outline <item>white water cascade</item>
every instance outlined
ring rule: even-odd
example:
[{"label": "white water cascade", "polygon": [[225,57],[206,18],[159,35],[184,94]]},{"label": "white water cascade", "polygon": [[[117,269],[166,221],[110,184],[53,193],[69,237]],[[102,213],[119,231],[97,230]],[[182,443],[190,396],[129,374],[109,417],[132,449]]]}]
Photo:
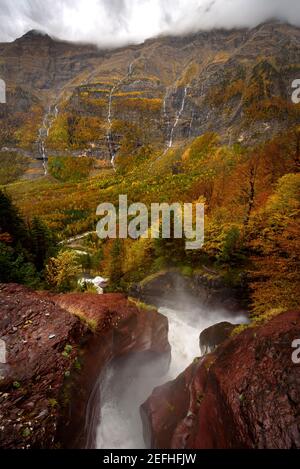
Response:
[{"label": "white water cascade", "polygon": [[173,145],[174,133],[177,127],[184,110],[187,94],[188,87],[186,86],[184,89],[183,97],[180,109],[179,110],[176,115],[176,118],[171,130],[170,137],[168,144],[168,149],[172,148]]},{"label": "white water cascade", "polygon": [[192,131],[195,115],[195,114],[193,110],[192,115],[189,128],[189,137],[190,139],[192,135]]},{"label": "white water cascade", "polygon": [[43,163],[44,175],[48,174],[47,164],[46,143],[46,139],[48,138],[50,130],[54,122],[57,118],[59,111],[57,104],[53,106],[50,105],[44,117],[42,126],[39,130],[38,143],[39,152],[42,158]]},{"label": "white water cascade", "polygon": [[114,145],[112,134],[112,107],[113,97],[115,93],[125,80],[131,76],[133,72],[133,64],[139,59],[134,59],[129,65],[127,74],[112,87],[109,95],[108,104],[107,125],[107,129],[106,138],[110,155],[112,167],[116,170],[115,163],[116,155],[116,151]]},{"label": "white water cascade", "polygon": [[[173,147],[174,139],[174,133],[176,129],[184,111],[185,107],[186,100],[188,88],[188,86],[187,85],[184,89],[183,97],[180,109],[177,112],[175,121],[171,129],[170,136],[169,140],[165,149],[163,153],[161,154],[150,164],[149,169],[151,170],[152,167],[154,163],[158,161],[167,154],[168,150],[172,148]],[[163,111],[164,117],[166,120],[167,116],[167,102],[169,95],[169,88],[168,88],[165,95],[163,103]],[[167,123],[170,124],[170,122]]]},{"label": "white water cascade", "polygon": [[163,376],[159,360],[140,358],[136,355],[128,359],[116,363],[109,367],[101,387],[101,422],[97,428],[96,449],[136,449],[145,448],[140,410],[140,406],[144,403],[151,394],[154,388],[175,378],[189,366],[195,358],[200,356],[199,337],[201,331],[212,325],[225,320],[234,323],[242,323],[246,321],[244,316],[233,316],[223,310],[215,311],[202,310],[192,311],[177,311],[163,307],[159,311],[169,319],[169,339],[172,349],[172,361],[169,369]]},{"label": "white water cascade", "polygon": [[115,159],[116,155],[113,144],[112,133],[112,101],[113,95],[120,84],[122,82],[118,82],[115,86],[113,86],[110,92],[109,97],[108,115],[107,118],[108,125],[107,134],[106,136],[111,160],[112,167],[115,169]]},{"label": "white water cascade", "polygon": [[166,120],[168,118],[167,109],[167,102],[169,98],[170,92],[170,88],[169,86],[166,90],[166,91],[163,102],[163,116]]}]

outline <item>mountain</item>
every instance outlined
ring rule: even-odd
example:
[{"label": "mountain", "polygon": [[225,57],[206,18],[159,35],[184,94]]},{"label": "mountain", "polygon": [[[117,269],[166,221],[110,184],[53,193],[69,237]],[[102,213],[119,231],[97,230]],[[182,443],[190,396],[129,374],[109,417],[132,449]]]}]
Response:
[{"label": "mountain", "polygon": [[53,153],[88,154],[103,159],[111,159],[120,151],[121,156],[148,144],[163,149],[196,137],[208,131],[218,132],[226,143],[240,142],[246,144],[264,140],[299,121],[299,110],[291,103],[292,83],[300,74],[300,29],[280,22],[268,22],[251,29],[217,30],[199,33],[185,37],[164,37],[148,40],[144,44],[113,50],[99,50],[94,46],[58,41],[38,31],[31,31],[12,43],[0,44],[0,77],[7,82],[7,106],[1,105],[0,114],[1,122],[0,145],[21,148],[38,153],[39,129],[45,120],[51,122],[47,129],[47,149]]},{"label": "mountain", "polygon": [[[213,30],[182,37],[161,37],[114,50],[100,50],[93,45],[62,42],[39,31],[31,31],[12,43],[0,44],[0,78],[6,81],[7,102],[0,105],[0,278],[0,307],[4,312],[0,319],[0,409],[1,419],[0,446],[7,448],[108,447],[113,439],[116,447],[142,445],[139,406],[141,402],[147,447],[206,448],[299,448],[299,371],[300,169],[300,105],[292,102],[292,83],[300,77],[300,29],[274,20],[251,29]],[[131,234],[138,201],[153,219],[151,204],[187,204],[205,209],[205,239],[201,249],[186,249],[191,236],[184,220],[184,236],[178,239],[172,226],[169,239],[140,222],[141,238],[100,239],[96,233],[102,204],[112,204],[117,210],[116,233],[126,220]],[[154,372],[154,353],[170,359],[167,338],[168,322],[172,359],[169,376]],[[130,211],[123,221],[120,208],[120,194],[126,194]],[[108,292],[99,297],[99,277],[106,280]],[[141,353],[144,360],[127,361],[128,351]],[[193,364],[175,380],[153,390],[155,386],[176,377],[189,363]],[[197,360],[200,331],[201,349],[213,352]],[[202,234],[202,221],[194,219],[198,235]],[[98,432],[108,435],[93,443]],[[154,304],[161,310],[159,315],[148,304]],[[33,290],[9,282],[22,283]],[[101,373],[107,363],[108,373]]]}]

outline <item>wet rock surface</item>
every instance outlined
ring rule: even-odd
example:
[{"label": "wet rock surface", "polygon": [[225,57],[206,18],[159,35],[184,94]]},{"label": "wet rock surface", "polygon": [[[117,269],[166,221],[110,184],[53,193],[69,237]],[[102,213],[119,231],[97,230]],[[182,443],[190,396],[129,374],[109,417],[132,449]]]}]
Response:
[{"label": "wet rock surface", "polygon": [[81,358],[84,364],[82,371],[73,382],[70,389],[70,398],[60,425],[59,437],[67,448],[93,448],[95,444],[96,429],[100,421],[101,398],[99,388],[99,381],[108,364],[113,360],[135,353],[142,355],[147,354],[162,361],[160,366],[164,367],[170,362],[170,346],[168,340],[168,319],[153,309],[145,309],[139,305],[127,300],[123,294],[90,295],[71,294],[56,297],[55,301],[65,309],[74,313],[79,311],[91,320],[97,320],[96,334],[87,342]]},{"label": "wet rock surface", "polygon": [[241,286],[234,288],[225,284],[224,280],[218,273],[208,270],[201,273],[197,273],[190,277],[183,276],[179,271],[175,270],[162,271],[151,277],[147,278],[142,282],[133,286],[130,292],[131,295],[142,300],[149,304],[177,309],[193,308],[198,309],[200,304],[204,307],[211,308],[223,308],[231,312],[238,312],[247,303],[246,290],[241,279]]},{"label": "wet rock surface", "polygon": [[[63,384],[65,372],[69,369],[76,356],[76,347],[78,339],[85,333],[85,328],[79,320],[48,300],[24,287],[16,285],[0,285],[0,336],[1,340],[0,379],[0,448],[49,448],[55,445],[56,428],[59,409],[58,404],[58,395]],[[67,344],[70,350],[66,357],[62,355]]]},{"label": "wet rock surface", "polygon": [[229,338],[232,332],[236,326],[228,322],[222,322],[206,329],[200,334],[200,339],[199,343],[202,356],[203,355],[213,352],[215,349],[227,339]]},{"label": "wet rock surface", "polygon": [[148,445],[153,448],[207,449],[214,448],[300,448],[300,365],[292,362],[292,343],[295,338],[300,337],[300,312],[288,312],[277,316],[262,326],[250,328],[226,341],[213,353],[196,361],[174,381],[156,389],[141,410],[144,423],[145,435]]},{"label": "wet rock surface", "polygon": [[167,336],[168,330],[167,320],[155,311],[144,310],[129,301],[122,295],[103,295],[85,294],[55,295],[34,292],[21,285],[0,285],[0,447],[5,449],[14,448],[54,448],[63,447],[67,439],[71,446],[75,446],[73,438],[84,441],[84,426],[89,398],[101,371],[114,358],[132,352],[148,352],[169,357],[170,349]]}]

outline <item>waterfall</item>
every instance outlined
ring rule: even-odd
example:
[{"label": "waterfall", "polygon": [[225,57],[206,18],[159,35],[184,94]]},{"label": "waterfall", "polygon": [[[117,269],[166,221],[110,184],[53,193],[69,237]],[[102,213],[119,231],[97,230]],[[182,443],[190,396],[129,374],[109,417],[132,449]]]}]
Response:
[{"label": "waterfall", "polygon": [[48,174],[47,164],[46,141],[49,135],[51,127],[58,116],[59,111],[57,103],[53,106],[49,105],[48,110],[45,115],[43,121],[43,126],[39,129],[38,144],[39,152],[43,162],[44,175]]},{"label": "waterfall", "polygon": [[194,121],[195,114],[193,110],[192,115],[189,128],[189,138],[191,138],[192,133],[192,129]]},{"label": "waterfall", "polygon": [[109,152],[111,160],[112,167],[115,169],[115,160],[116,154],[113,143],[112,132],[112,101],[113,95],[117,88],[120,83],[119,81],[115,86],[113,86],[110,92],[109,96],[108,117],[107,115],[108,128],[106,137],[108,145]]},{"label": "waterfall", "polygon": [[168,145],[168,149],[172,148],[173,145],[174,133],[177,127],[184,110],[187,94],[188,87],[187,86],[184,88],[184,92],[182,101],[181,106],[178,112],[177,112],[175,121],[173,126],[171,130],[170,137]]},{"label": "waterfall", "polygon": [[140,59],[137,58],[135,59],[129,64],[128,71],[128,76],[131,76],[133,72],[133,66],[136,61]]},{"label": "waterfall", "polygon": [[166,91],[163,102],[163,116],[166,120],[168,118],[167,109],[167,101],[169,97],[170,92],[170,88],[169,86],[166,90]]},{"label": "waterfall", "polygon": [[107,131],[106,138],[108,146],[112,166],[116,172],[115,161],[117,152],[114,147],[112,132],[112,107],[113,95],[126,79],[127,79],[132,75],[133,71],[133,67],[134,63],[139,59],[135,59],[129,64],[127,74],[112,87],[109,96],[108,103],[107,126]]},{"label": "waterfall", "polygon": [[[169,141],[168,140],[167,146],[162,154],[159,155],[149,166],[149,171],[152,168],[154,163],[158,161],[167,154],[168,150],[173,146],[174,137],[174,133],[177,127],[181,117],[185,108],[186,99],[187,95],[188,87],[187,85],[184,89],[183,97],[182,102],[180,108],[177,112],[175,121],[171,129]],[[169,96],[169,89],[167,89],[165,97],[163,103],[163,109],[164,117],[167,117],[166,103]]]},{"label": "waterfall", "polygon": [[56,120],[58,116],[59,111],[57,103],[54,108],[55,112],[54,116],[54,120]]},{"label": "waterfall", "polygon": [[[166,308],[160,308],[159,312],[167,317],[169,321],[169,341],[172,348],[172,359],[169,370],[163,373],[159,361],[135,355],[117,362],[108,367],[107,372],[98,388],[99,397],[101,396],[101,421],[97,428],[96,445],[97,449],[134,449],[145,448],[142,424],[140,416],[140,405],[144,403],[151,394],[154,388],[176,378],[182,372],[192,363],[195,358],[200,356],[199,339],[200,333],[209,326],[225,320],[234,323],[245,323],[245,317],[233,315],[224,310],[209,311],[203,308],[196,311],[192,309],[184,311],[178,311]],[[92,415],[97,414],[94,409]]]}]

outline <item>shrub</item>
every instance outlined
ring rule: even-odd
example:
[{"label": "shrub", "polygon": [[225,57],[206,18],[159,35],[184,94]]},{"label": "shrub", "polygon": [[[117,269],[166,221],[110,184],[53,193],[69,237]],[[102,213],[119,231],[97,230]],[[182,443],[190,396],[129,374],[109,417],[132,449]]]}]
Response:
[{"label": "shrub", "polygon": [[58,180],[62,182],[68,182],[66,181],[75,182],[80,181],[88,177],[94,165],[94,159],[86,157],[64,157],[49,157],[49,171],[52,176]]}]

